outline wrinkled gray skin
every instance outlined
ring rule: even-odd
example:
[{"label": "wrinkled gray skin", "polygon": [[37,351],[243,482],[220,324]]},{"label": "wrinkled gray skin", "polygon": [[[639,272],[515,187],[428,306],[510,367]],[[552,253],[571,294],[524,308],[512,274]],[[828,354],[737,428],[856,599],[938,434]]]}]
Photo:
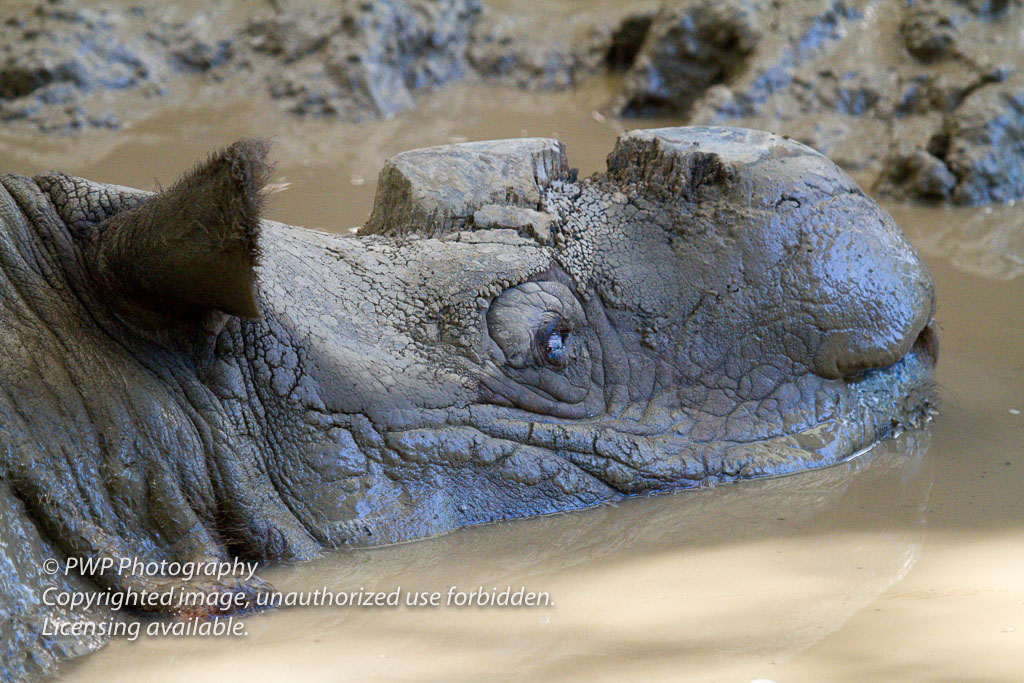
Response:
[{"label": "wrinkled gray skin", "polygon": [[[0,583],[4,673],[15,677],[99,644],[41,639],[43,587],[122,589],[181,585],[129,576],[49,577],[37,569],[42,558],[70,556],[192,560],[238,556],[269,561],[302,560],[329,548],[386,543],[441,533],[464,525],[587,507],[626,495],[792,472],[832,464],[928,413],[935,355],[933,279],[891,219],[830,161],[805,146],[768,134],[728,128],[681,128],[630,132],[620,138],[605,174],[577,181],[557,141],[532,139],[466,144],[405,153],[385,166],[374,213],[361,236],[339,237],[259,220],[260,192],[267,174],[262,143],[242,141],[219,153],[159,196],[52,173],[32,178],[0,175],[0,450],[4,499]],[[230,586],[194,583],[189,590],[229,590]]]}]

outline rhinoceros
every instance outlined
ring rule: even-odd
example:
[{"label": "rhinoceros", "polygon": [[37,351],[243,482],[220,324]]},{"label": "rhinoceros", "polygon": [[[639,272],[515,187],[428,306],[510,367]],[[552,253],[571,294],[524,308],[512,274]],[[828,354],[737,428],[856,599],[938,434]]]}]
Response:
[{"label": "rhinoceros", "polygon": [[602,173],[580,179],[557,140],[533,138],[460,144],[405,152],[385,163],[372,215],[357,235],[326,234],[261,219],[268,176],[267,143],[247,139],[216,152],[166,190],[153,194],[56,173],[0,176],[0,627],[4,640],[3,671],[12,678],[96,647],[102,635],[44,636],[48,622],[78,623],[98,613],[42,599],[43,592],[264,591],[258,581],[139,575],[110,568],[123,560],[198,562],[244,558],[263,562],[304,560],[330,549],[404,541],[478,523],[585,508],[632,495],[790,473],[834,464],[930,414],[937,348],[933,278],[891,218],[830,160],[806,146],[768,133],[728,128],[670,128],[622,133]]}]

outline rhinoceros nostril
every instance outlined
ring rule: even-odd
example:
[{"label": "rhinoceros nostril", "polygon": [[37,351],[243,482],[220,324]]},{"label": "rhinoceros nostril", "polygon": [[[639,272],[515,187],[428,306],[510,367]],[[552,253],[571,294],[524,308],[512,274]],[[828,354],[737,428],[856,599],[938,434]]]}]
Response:
[{"label": "rhinoceros nostril", "polygon": [[939,355],[939,341],[934,322],[930,322],[920,332],[912,348],[916,351],[922,352],[928,355],[931,359],[933,364],[937,363]]}]

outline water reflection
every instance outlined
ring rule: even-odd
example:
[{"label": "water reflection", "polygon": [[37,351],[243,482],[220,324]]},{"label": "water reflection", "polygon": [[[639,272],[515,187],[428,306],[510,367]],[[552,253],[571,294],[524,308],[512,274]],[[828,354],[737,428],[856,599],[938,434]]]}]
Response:
[{"label": "water reflection", "polygon": [[963,271],[998,281],[1010,280],[1024,274],[1024,209],[1013,204],[997,205],[980,209],[963,207],[885,204],[885,209],[889,211],[918,248],[926,254],[944,258]]}]

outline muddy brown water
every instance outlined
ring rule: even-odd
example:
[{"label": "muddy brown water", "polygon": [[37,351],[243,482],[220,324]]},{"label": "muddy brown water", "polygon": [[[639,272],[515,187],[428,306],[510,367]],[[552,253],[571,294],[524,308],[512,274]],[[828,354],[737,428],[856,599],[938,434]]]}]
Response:
[{"label": "muddy brown water", "polygon": [[[1024,206],[972,210],[889,206],[933,269],[938,284],[941,354],[938,375],[942,408],[928,429],[888,440],[860,458],[821,472],[642,499],[583,512],[461,530],[447,536],[393,547],[340,553],[306,565],[267,569],[262,575],[284,591],[423,590],[524,587],[550,595],[552,606],[531,608],[329,608],[285,609],[246,618],[243,638],[145,638],[117,642],[64,668],[66,679],[84,681],[457,679],[623,679],[751,681],[898,680],[1020,680],[1024,675],[1024,351]],[[535,95],[470,84],[421,98],[419,109],[394,120],[354,125],[296,119],[253,97],[203,91],[120,132],[43,138],[26,130],[0,129],[0,169],[28,173],[54,168],[100,180],[150,189],[165,183],[210,149],[246,134],[275,139],[275,182],[287,188],[276,194],[269,218],[320,229],[344,231],[362,223],[371,208],[376,174],[385,158],[405,149],[447,142],[528,135],[554,136],[566,141],[571,162],[586,173],[600,169],[622,124],[598,113],[611,96],[606,83],[569,93]]]}]

